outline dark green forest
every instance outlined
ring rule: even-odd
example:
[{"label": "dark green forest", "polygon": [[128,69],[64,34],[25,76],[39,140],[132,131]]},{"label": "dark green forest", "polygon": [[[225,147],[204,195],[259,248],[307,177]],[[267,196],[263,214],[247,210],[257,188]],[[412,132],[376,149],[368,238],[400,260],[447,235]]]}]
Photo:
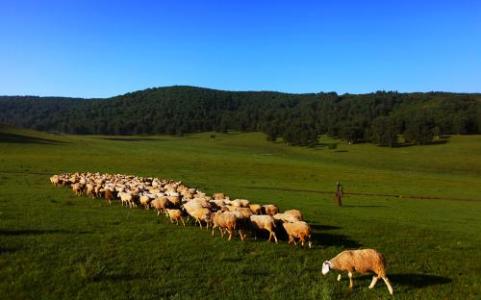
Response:
[{"label": "dark green forest", "polygon": [[106,99],[89,99],[25,96],[0,96],[0,122],[12,126],[58,133],[115,135],[146,134],[160,134],[183,135],[189,133],[212,131],[223,132],[234,131],[263,131],[269,141],[281,139],[290,145],[315,146],[319,135],[325,134],[354,143],[367,142],[391,147],[403,144],[430,144],[448,134],[481,134],[481,94],[460,94],[438,92],[418,93],[379,92],[367,94],[340,94],[332,93],[291,94],[274,92],[234,92],[183,86],[148,89]]}]

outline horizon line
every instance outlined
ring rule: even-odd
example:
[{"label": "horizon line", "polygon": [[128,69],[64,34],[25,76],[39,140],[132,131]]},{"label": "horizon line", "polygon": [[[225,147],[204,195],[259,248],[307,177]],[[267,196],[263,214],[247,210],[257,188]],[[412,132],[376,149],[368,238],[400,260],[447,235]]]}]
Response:
[{"label": "horizon line", "polygon": [[386,90],[380,89],[375,91],[360,93],[356,93],[346,92],[342,93],[335,91],[298,92],[291,92],[265,89],[255,90],[248,90],[225,89],[201,86],[180,84],[171,85],[148,87],[118,94],[112,96],[104,97],[61,96],[57,95],[46,95],[24,94],[9,95],[5,94],[0,94],[0,97],[28,97],[51,98],[69,98],[73,99],[96,100],[109,99],[124,96],[128,94],[136,93],[148,90],[175,88],[191,88],[234,93],[274,93],[292,95],[326,94],[330,94],[334,93],[339,96],[350,95],[367,95],[381,93],[416,94],[428,94],[432,93],[443,94],[477,95],[481,95],[481,91],[477,92],[466,92],[439,90],[413,91]]}]

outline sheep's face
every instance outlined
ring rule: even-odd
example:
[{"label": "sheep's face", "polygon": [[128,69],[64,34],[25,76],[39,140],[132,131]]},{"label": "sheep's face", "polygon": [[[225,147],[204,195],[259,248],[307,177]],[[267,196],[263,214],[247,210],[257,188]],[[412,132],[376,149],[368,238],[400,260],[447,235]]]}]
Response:
[{"label": "sheep's face", "polygon": [[325,275],[330,271],[330,263],[329,261],[325,261],[322,266],[322,274]]}]

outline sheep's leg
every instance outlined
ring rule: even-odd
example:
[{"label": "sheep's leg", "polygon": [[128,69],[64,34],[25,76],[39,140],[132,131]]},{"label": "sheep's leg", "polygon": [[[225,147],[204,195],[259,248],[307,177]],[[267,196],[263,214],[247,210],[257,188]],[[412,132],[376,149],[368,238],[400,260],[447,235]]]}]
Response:
[{"label": "sheep's leg", "polygon": [[180,218],[181,221],[184,227],[186,226],[185,222],[184,222],[183,218]]},{"label": "sheep's leg", "polygon": [[274,238],[276,245],[278,242],[275,232],[272,232],[272,234]]},{"label": "sheep's leg", "polygon": [[240,237],[243,242],[245,238],[245,236],[243,234],[242,230],[240,228],[238,231]]},{"label": "sheep's leg", "polygon": [[341,281],[342,275],[340,274],[338,274],[337,281]]},{"label": "sheep's leg", "polygon": [[348,272],[349,282],[349,288],[351,288],[352,290],[353,286],[353,278],[352,280],[353,275],[352,272]]},{"label": "sheep's leg", "polygon": [[290,243],[294,242],[294,240],[292,236],[290,235],[288,236],[289,240],[288,238],[288,244],[292,244]]},{"label": "sheep's leg", "polygon": [[215,234],[215,230],[216,226],[215,224],[212,228],[211,236],[212,235],[214,238]]},{"label": "sheep's leg", "polygon": [[384,281],[388,289],[390,294],[393,295],[393,289],[387,277],[385,276],[382,277],[382,278]]},{"label": "sheep's leg", "polygon": [[379,278],[379,277],[375,275],[376,276],[373,276],[371,283],[369,286],[369,290],[370,289],[374,288]]},{"label": "sheep's leg", "polygon": [[227,231],[229,234],[228,240],[230,241],[232,238],[232,230],[231,229],[227,229]]}]

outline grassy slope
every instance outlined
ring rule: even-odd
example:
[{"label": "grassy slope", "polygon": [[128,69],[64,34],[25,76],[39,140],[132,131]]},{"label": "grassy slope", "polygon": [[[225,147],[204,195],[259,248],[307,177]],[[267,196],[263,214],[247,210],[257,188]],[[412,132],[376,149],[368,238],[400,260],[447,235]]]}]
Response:
[{"label": "grassy slope", "polygon": [[[481,136],[454,136],[444,145],[389,149],[366,145],[339,145],[338,150],[299,148],[265,142],[261,134],[230,134],[209,138],[209,134],[192,135],[183,138],[165,137],[127,138],[56,136],[28,131],[4,130],[0,135],[0,292],[5,298],[150,298],[233,298],[314,299],[347,297],[357,299],[387,297],[387,291],[381,282],[374,291],[366,289],[371,278],[361,276],[352,295],[346,287],[348,282],[336,283],[334,275],[320,277],[320,263],[345,248],[374,247],[385,253],[398,299],[480,298],[481,294],[479,249],[481,245]],[[75,198],[69,190],[51,187],[48,175],[65,171],[94,171],[124,173],[180,179],[207,192],[222,191],[234,197],[244,197],[254,201],[278,203],[282,209],[299,207],[313,225],[315,248],[311,250],[294,249],[284,243],[274,245],[261,241],[224,241],[192,227],[178,228],[149,211],[124,209],[116,205],[108,207],[96,200]],[[346,192],[434,196],[465,200],[424,200],[401,197],[348,195],[343,208],[334,207],[331,194],[315,192],[334,191],[337,179],[342,180]]]}]

